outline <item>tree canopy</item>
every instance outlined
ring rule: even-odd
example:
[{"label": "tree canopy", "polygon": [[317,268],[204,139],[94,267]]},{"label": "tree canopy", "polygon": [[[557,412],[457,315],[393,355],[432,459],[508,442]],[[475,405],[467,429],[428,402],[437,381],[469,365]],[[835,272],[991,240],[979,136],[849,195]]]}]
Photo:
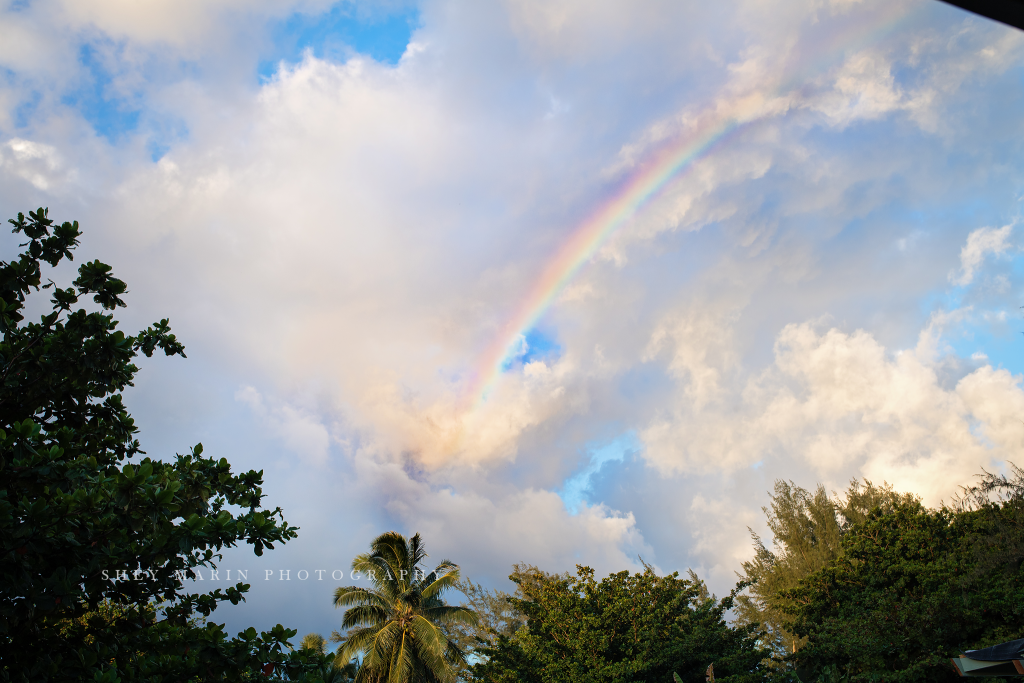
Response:
[{"label": "tree canopy", "polygon": [[576,576],[516,575],[510,577],[521,586],[529,582],[525,598],[511,598],[511,602],[526,618],[526,626],[511,636],[499,635],[491,647],[480,650],[487,660],[473,667],[474,679],[491,683],[510,683],[517,681],[536,683],[578,683],[602,681],[671,681],[674,672],[679,672],[685,681],[697,682],[712,662],[718,679],[738,682],[760,680],[765,673],[761,666],[768,653],[759,644],[755,626],[732,627],[726,620],[726,613],[733,605],[734,595],[718,601],[694,574],[683,580],[676,573],[660,577],[650,568],[638,573],[618,572],[598,582],[591,568],[579,566]]},{"label": "tree canopy", "polygon": [[[121,397],[139,369],[132,361],[141,353],[185,357],[165,318],[137,334],[122,333],[111,312],[123,305],[127,284],[113,275],[110,266],[96,260],[79,266],[76,279],[63,289],[42,273],[72,259],[82,233],[77,222],[54,223],[43,208],[12,220],[13,232],[26,238],[16,259],[0,262],[0,637],[0,681],[234,681],[288,675],[300,678],[308,656],[301,652],[288,653],[284,645],[295,632],[280,626],[261,634],[251,628],[231,639],[220,625],[204,621],[221,602],[239,603],[248,584],[202,593],[189,593],[185,583],[200,567],[215,568],[222,549],[245,542],[258,554],[296,537],[296,528],[285,523],[281,510],[263,507],[262,472],[234,473],[226,460],[206,457],[201,444],[167,462],[146,456],[136,437],[137,428]],[[42,290],[50,292],[48,310],[35,322],[27,321],[28,302]]]},{"label": "tree canopy", "polygon": [[[497,589],[489,589],[463,576],[454,587],[466,596],[466,603],[477,615],[476,623],[456,623],[447,628],[450,638],[472,659],[485,658],[484,651],[495,643],[499,636],[511,637],[526,625],[526,616],[515,605],[513,599],[525,600],[533,598],[546,582],[563,578],[569,578],[569,574],[552,574],[526,563],[514,563],[510,577],[517,585],[513,595]],[[468,666],[461,666],[459,670],[459,677],[468,681],[471,677]]]},{"label": "tree canopy", "polygon": [[[791,657],[802,679],[840,676],[853,680],[875,680],[881,677],[894,681],[952,680],[956,675],[948,660],[959,652],[988,646],[1024,637],[1024,576],[1021,571],[1022,525],[1019,485],[989,474],[980,486],[969,488],[962,504],[930,510],[916,502],[900,504],[887,512],[877,506],[862,523],[855,524],[843,538],[838,558],[782,595],[790,604],[790,629],[809,642]],[[1012,492],[1006,500],[994,501],[983,495],[1001,482]]]},{"label": "tree canopy", "polygon": [[773,551],[753,532],[755,556],[742,564],[742,580],[750,586],[746,594],[738,596],[736,610],[738,623],[747,624],[759,623],[766,629],[765,639],[778,657],[794,652],[807,641],[786,629],[791,605],[786,592],[796,587],[807,577],[834,562],[842,552],[842,537],[858,523],[863,522],[873,509],[891,510],[898,505],[917,502],[913,495],[897,493],[887,484],[877,486],[868,481],[861,482],[854,479],[843,497],[836,494],[830,497],[823,486],[819,485],[813,493],[789,481],[777,480],[769,505],[763,509],[768,527],[773,534]]}]

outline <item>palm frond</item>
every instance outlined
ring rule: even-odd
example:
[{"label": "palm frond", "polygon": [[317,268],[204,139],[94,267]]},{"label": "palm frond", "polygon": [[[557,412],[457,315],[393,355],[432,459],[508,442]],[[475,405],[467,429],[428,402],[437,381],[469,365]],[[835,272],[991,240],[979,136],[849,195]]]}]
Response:
[{"label": "palm frond", "polygon": [[410,555],[410,564],[411,568],[414,568],[420,564],[428,556],[421,538],[420,534],[416,533],[409,541]]},{"label": "palm frond", "polygon": [[450,680],[454,678],[454,671],[447,657],[448,651],[452,645],[446,636],[434,625],[427,620],[420,617],[413,621],[411,625],[416,636],[414,640],[416,645],[418,658],[426,670],[439,680]]},{"label": "palm frond", "polygon": [[389,602],[386,598],[375,591],[361,587],[353,586],[335,588],[334,597],[334,605],[336,608],[343,607],[348,607],[360,605],[372,605],[387,609]]},{"label": "palm frond", "polygon": [[411,676],[414,666],[414,655],[412,639],[407,631],[403,630],[399,636],[397,646],[393,648],[388,679],[388,683],[407,683]]},{"label": "palm frond", "polygon": [[415,635],[418,647],[423,648],[427,648],[437,653],[443,653],[449,641],[439,627],[423,616],[417,615],[411,620],[410,625],[412,631]]},{"label": "palm frond", "polygon": [[434,578],[429,583],[425,582],[422,591],[424,598],[429,598],[439,594],[448,589],[453,588],[460,578],[459,568],[455,566],[445,571],[447,572],[438,576],[433,571],[430,576]]},{"label": "palm frond", "polygon": [[393,650],[400,641],[403,630],[397,622],[392,621],[386,624],[375,632],[369,653],[383,661],[387,661],[390,657],[389,653]]},{"label": "palm frond", "polygon": [[383,557],[379,555],[370,555],[362,559],[359,563],[353,562],[353,571],[365,573],[375,586],[377,591],[384,594],[393,599],[393,597],[401,592],[396,579],[397,573],[392,565]]},{"label": "palm frond", "polygon": [[428,608],[423,610],[423,615],[433,622],[447,625],[450,624],[463,624],[472,626],[478,624],[478,616],[476,612],[468,607],[457,605],[442,605]]},{"label": "palm frond", "polygon": [[409,562],[409,554],[408,543],[405,538],[396,532],[387,532],[377,537],[371,544],[372,551],[371,555],[383,561],[392,573],[399,575],[401,571],[407,570]]},{"label": "palm frond", "polygon": [[345,630],[357,627],[365,627],[378,628],[384,625],[392,618],[393,614],[391,610],[386,609],[373,605],[360,605],[348,609],[343,617],[342,626]]},{"label": "palm frond", "polygon": [[466,607],[446,605],[441,597],[444,591],[455,586],[460,577],[458,565],[446,559],[428,574],[423,574],[420,564],[427,556],[419,533],[408,539],[395,532],[387,532],[374,539],[369,553],[360,554],[352,562],[353,571],[367,574],[373,584],[372,588],[345,587],[335,590],[335,606],[347,607],[342,626],[348,630],[345,635],[333,634],[332,638],[342,642],[338,655],[347,661],[357,654],[362,653],[362,664],[357,675],[359,683],[407,683],[426,681],[433,683],[455,682],[456,666],[465,665],[465,653],[446,634],[444,628],[456,624],[477,624],[476,612]]},{"label": "palm frond", "polygon": [[445,660],[454,667],[467,664],[467,660],[466,653],[453,641],[449,640],[449,643],[445,653]]},{"label": "palm frond", "polygon": [[443,559],[435,568],[435,572],[443,573],[451,569],[458,569],[459,565],[448,559]]},{"label": "palm frond", "polygon": [[375,539],[371,545],[374,554],[384,557],[389,563],[396,567],[407,567],[409,560],[409,552],[408,541],[401,535],[396,532],[386,532]]},{"label": "palm frond", "polygon": [[372,645],[379,629],[374,628],[366,627],[350,630],[343,638],[339,639],[340,645],[335,658],[341,658],[347,661],[355,657],[358,653],[367,651]]}]

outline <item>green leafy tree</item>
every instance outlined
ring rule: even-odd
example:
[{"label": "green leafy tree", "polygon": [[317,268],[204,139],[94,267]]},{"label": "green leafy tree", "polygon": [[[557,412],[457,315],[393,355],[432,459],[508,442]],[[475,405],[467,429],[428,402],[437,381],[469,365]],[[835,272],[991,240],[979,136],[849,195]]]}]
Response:
[{"label": "green leafy tree", "polygon": [[784,627],[792,604],[785,595],[805,578],[829,565],[841,554],[843,535],[856,524],[864,521],[873,509],[891,510],[900,505],[914,503],[917,499],[912,495],[895,492],[889,484],[877,486],[868,481],[861,482],[853,479],[843,498],[836,494],[831,497],[820,484],[813,493],[784,480],[777,480],[769,507],[763,508],[774,542],[774,550],[769,550],[760,537],[751,532],[755,548],[755,558],[742,564],[741,580],[750,585],[746,595],[737,596],[736,614],[740,624],[761,623],[766,630],[765,638],[777,657],[794,652],[807,642]]},{"label": "green leafy tree", "polygon": [[[82,265],[68,288],[43,279],[43,269],[71,259],[81,234],[78,223],[55,224],[42,209],[11,221],[14,232],[26,239],[17,259],[0,262],[0,638],[0,681],[238,680],[275,675],[302,676],[303,654],[287,654],[284,643],[295,633],[280,626],[261,635],[251,628],[229,639],[220,625],[202,622],[222,601],[240,602],[247,584],[201,594],[187,592],[184,584],[199,568],[214,568],[221,549],[248,542],[258,554],[296,536],[279,511],[262,508],[262,472],[233,473],[227,461],[204,457],[201,444],[169,463],[145,457],[121,394],[137,373],[133,358],[159,351],[184,357],[184,349],[163,320],[136,334],[122,333],[110,312],[122,306],[127,284],[113,276],[110,267],[96,260]],[[50,291],[49,309],[36,323],[25,320],[29,298],[41,289]],[[95,305],[89,310],[79,302],[89,297]]]},{"label": "green leafy tree", "polygon": [[974,575],[979,576],[994,573],[998,575],[1014,575],[1024,562],[1024,470],[1012,463],[1008,463],[1010,475],[983,472],[975,485],[962,487],[961,494],[954,500],[953,509],[962,512],[973,510],[981,511],[991,523],[988,533],[975,537],[972,544],[977,564]]},{"label": "green leafy tree", "polygon": [[[510,594],[496,589],[488,589],[466,578],[462,578],[452,587],[466,595],[466,606],[474,611],[478,617],[476,623],[456,623],[443,629],[450,640],[471,660],[481,647],[486,647],[498,634],[510,636],[525,624],[525,619],[509,602]],[[457,665],[457,679],[466,680],[468,673],[468,664]]]},{"label": "green leafy tree", "polygon": [[843,537],[841,556],[820,571],[806,578],[785,596],[791,602],[792,632],[809,640],[792,658],[802,679],[842,677],[852,681],[940,681],[958,677],[948,661],[960,651],[992,645],[1024,636],[1024,580],[1019,567],[993,562],[991,539],[999,533],[1001,518],[1016,513],[995,502],[974,508],[929,510],[910,502],[885,513],[878,508]]},{"label": "green leafy tree", "polygon": [[[478,618],[476,623],[455,623],[445,629],[447,634],[471,660],[481,660],[485,658],[483,650],[492,646],[499,636],[510,637],[526,625],[526,616],[514,604],[513,597],[522,600],[537,594],[544,583],[561,578],[568,578],[569,574],[559,575],[550,574],[529,563],[515,563],[513,567],[512,579],[517,584],[514,594],[495,589],[488,589],[465,578],[461,579],[454,587],[467,597],[466,605],[476,613]],[[459,668],[459,679],[469,679],[469,667],[464,665]]]},{"label": "green leafy tree", "polygon": [[346,609],[342,625],[345,633],[335,632],[333,639],[341,643],[339,654],[345,662],[359,654],[362,658],[357,680],[396,683],[429,683],[454,680],[465,655],[446,633],[446,628],[458,623],[473,624],[477,619],[475,612],[467,607],[447,605],[442,598],[444,592],[454,587],[460,578],[458,566],[446,559],[428,574],[421,565],[427,556],[418,533],[409,539],[396,532],[385,532],[371,542],[371,551],[355,558],[352,564],[354,575],[365,575],[372,584],[371,588],[355,586],[339,587],[335,592],[334,606]]},{"label": "green leafy tree", "polygon": [[512,598],[513,605],[526,616],[527,625],[511,636],[499,636],[493,646],[482,650],[487,660],[473,666],[473,676],[478,681],[490,683],[577,683],[643,681],[671,681],[674,672],[680,672],[684,681],[700,682],[712,662],[718,679],[728,682],[758,681],[765,676],[761,665],[768,653],[758,645],[758,634],[754,626],[731,627],[724,617],[733,604],[733,594],[720,601],[708,593],[706,586],[694,574],[683,580],[676,573],[659,577],[650,567],[636,575],[624,570],[597,582],[591,568],[579,566],[576,575],[551,579],[542,575],[509,577],[521,584],[532,579],[527,591],[528,599]]}]

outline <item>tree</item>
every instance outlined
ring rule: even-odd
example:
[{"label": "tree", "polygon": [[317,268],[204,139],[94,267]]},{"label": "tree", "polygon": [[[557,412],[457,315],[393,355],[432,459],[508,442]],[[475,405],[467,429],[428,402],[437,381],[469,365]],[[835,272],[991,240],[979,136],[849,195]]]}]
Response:
[{"label": "tree", "polygon": [[335,592],[334,606],[346,609],[342,625],[346,633],[334,632],[333,639],[341,643],[339,654],[345,662],[360,653],[362,661],[357,680],[396,683],[416,683],[454,680],[457,666],[464,662],[464,654],[453,640],[445,634],[445,628],[457,623],[473,624],[477,615],[467,607],[446,605],[442,598],[443,592],[454,587],[460,578],[458,566],[446,559],[428,574],[420,565],[427,556],[418,533],[409,539],[396,532],[385,532],[371,542],[371,551],[354,558],[352,565],[353,574],[365,574],[373,585],[372,589],[355,586],[339,587]]},{"label": "tree", "polygon": [[322,655],[326,654],[326,640],[322,635],[315,633],[309,633],[300,640],[300,647],[303,649],[312,651]]},{"label": "tree", "polygon": [[830,565],[806,578],[785,596],[791,603],[791,632],[808,639],[807,645],[791,657],[803,679],[841,676],[852,681],[924,681],[951,680],[957,677],[948,660],[960,651],[988,646],[1024,636],[1024,580],[1019,567],[994,560],[1006,547],[998,535],[1008,530],[1000,522],[1014,511],[997,502],[975,507],[926,509],[916,502],[903,504],[886,513],[877,507],[864,522],[854,525],[843,538],[841,553]]},{"label": "tree", "polygon": [[[492,646],[499,636],[510,637],[526,625],[526,617],[513,603],[513,598],[528,599],[537,593],[544,583],[562,578],[569,578],[568,574],[561,575],[549,574],[532,565],[525,563],[515,563],[511,579],[517,584],[514,595],[495,589],[487,589],[464,577],[454,586],[467,597],[467,604],[478,616],[477,623],[456,623],[445,629],[448,635],[469,658],[484,659],[483,650]],[[467,666],[459,667],[459,679],[468,679],[469,671]]]},{"label": "tree", "polygon": [[317,679],[315,683],[350,683],[356,679],[358,668],[356,661],[343,662],[340,656],[327,652],[326,646],[327,642],[323,636],[317,633],[309,633],[300,640],[300,647],[314,655],[314,676],[310,676],[310,683]]},{"label": "tree", "polygon": [[973,510],[981,511],[988,518],[992,525],[988,533],[974,539],[973,548],[977,560],[976,575],[989,572],[1015,574],[1024,562],[1024,470],[1012,463],[1008,463],[1011,476],[993,474],[983,470],[978,482],[971,486],[961,487],[961,494],[954,500],[953,509],[962,512]]},{"label": "tree", "polygon": [[[145,457],[121,395],[139,369],[131,362],[140,353],[185,356],[166,319],[132,336],[120,331],[110,311],[122,306],[127,286],[98,260],[80,265],[77,278],[66,289],[42,280],[42,268],[71,260],[81,234],[78,222],[55,225],[44,208],[10,221],[14,231],[27,239],[17,260],[0,262],[0,539],[0,681],[239,680],[276,673],[300,676],[306,655],[287,655],[283,645],[295,633],[280,626],[258,635],[253,628],[230,640],[220,624],[202,623],[222,601],[242,601],[247,584],[201,594],[188,593],[183,585],[200,568],[215,568],[219,550],[245,541],[259,554],[296,536],[279,509],[262,508],[262,472],[233,473],[227,461],[204,457],[201,444],[169,463]],[[41,289],[50,290],[50,310],[35,323],[25,321],[29,297]],[[87,311],[78,301],[90,295],[98,310]]]},{"label": "tree", "polygon": [[[476,624],[459,623],[443,628],[446,635],[468,658],[475,654],[481,647],[487,647],[496,635],[512,636],[525,622],[523,617],[509,602],[510,594],[496,589],[487,589],[467,578],[461,578],[453,587],[467,597],[466,605],[475,612],[478,618]],[[456,665],[456,677],[461,680],[466,680],[469,672],[468,664]]]},{"label": "tree", "polygon": [[761,623],[765,628],[767,641],[778,658],[796,651],[806,641],[787,630],[784,625],[789,619],[788,611],[792,605],[785,596],[805,578],[827,566],[840,555],[842,537],[856,524],[864,521],[873,509],[891,510],[900,505],[915,503],[914,495],[895,492],[890,485],[876,486],[869,481],[862,482],[853,479],[843,498],[834,493],[832,498],[820,484],[813,493],[784,480],[776,481],[769,508],[763,508],[774,542],[774,551],[768,549],[760,537],[751,532],[755,547],[755,558],[742,564],[741,579],[750,585],[748,594],[737,597],[737,620],[743,624]]},{"label": "tree", "polygon": [[550,580],[542,576],[510,576],[521,585],[532,579],[527,591],[529,599],[512,599],[514,606],[526,615],[528,625],[511,636],[499,636],[493,646],[482,650],[488,660],[473,666],[473,679],[488,683],[579,683],[631,681],[670,681],[675,671],[686,681],[700,682],[711,663],[719,680],[740,682],[760,680],[763,676],[762,663],[768,653],[758,645],[758,633],[754,626],[731,627],[724,618],[734,598],[733,594],[719,602],[693,573],[688,579],[680,579],[677,573],[659,577],[650,567],[634,575],[627,571],[612,574],[598,583],[591,568],[578,566],[577,575]]}]

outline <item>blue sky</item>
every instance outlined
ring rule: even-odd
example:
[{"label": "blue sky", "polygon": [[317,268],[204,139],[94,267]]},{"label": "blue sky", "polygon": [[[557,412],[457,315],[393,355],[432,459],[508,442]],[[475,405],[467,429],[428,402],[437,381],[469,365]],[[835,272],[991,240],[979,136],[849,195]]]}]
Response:
[{"label": "blue sky", "polygon": [[355,54],[364,55],[383,64],[396,65],[405,51],[413,31],[419,24],[419,13],[415,7],[386,8],[381,10],[364,10],[341,2],[320,13],[294,12],[284,19],[272,23],[269,28],[273,43],[273,52],[262,57],[258,70],[261,77],[270,78],[276,73],[281,62],[294,64],[301,61],[307,52],[320,59],[344,60]]},{"label": "blue sky", "polygon": [[[299,539],[257,559],[245,547],[227,552],[223,567],[290,573],[290,581],[254,581],[248,603],[216,614],[231,630],[279,623],[326,634],[338,626],[329,581],[297,580],[299,570],[344,570],[374,536],[388,529],[424,534],[432,560],[453,559],[475,580],[504,588],[512,562],[526,561],[556,572],[585,562],[601,573],[640,567],[640,557],[663,571],[694,569],[721,595],[752,551],[747,528],[765,532],[761,509],[776,478],[843,490],[851,477],[886,480],[937,505],[982,468],[1004,468],[1024,440],[1024,271],[1020,220],[1024,195],[1024,34],[931,0],[723,3],[426,0],[388,3],[284,0],[122,3],[49,1],[0,4],[0,196],[10,215],[41,205],[84,226],[82,258],[101,258],[129,283],[126,330],[169,317],[189,359],[147,359],[127,398],[149,454],[167,458],[198,443],[241,468],[264,469],[270,502],[301,528]],[[471,393],[491,347],[573,230],[666,149],[721,122],[727,113],[752,122],[674,177],[577,272],[529,331],[481,402]]]}]

